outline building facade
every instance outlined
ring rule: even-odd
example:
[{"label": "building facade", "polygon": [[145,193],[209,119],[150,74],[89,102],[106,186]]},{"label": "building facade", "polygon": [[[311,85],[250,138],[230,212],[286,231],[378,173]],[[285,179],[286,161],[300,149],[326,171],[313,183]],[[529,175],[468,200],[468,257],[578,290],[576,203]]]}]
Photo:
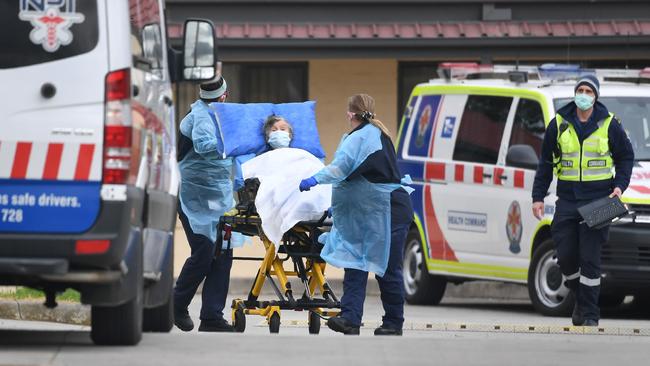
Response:
[{"label": "building facade", "polygon": [[[623,67],[638,68],[650,66],[650,1],[644,0],[453,0],[326,0],[167,0],[168,31],[171,38],[179,42],[182,35],[182,20],[199,14],[215,23],[218,40],[218,57],[223,63],[223,73],[230,86],[230,102],[287,102],[311,99],[317,101],[317,117],[322,143],[330,159],[347,125],[345,117],[347,96],[361,92],[368,93],[376,98],[378,117],[396,134],[403,107],[413,86],[434,77],[439,63],[449,61],[534,64],[547,63],[576,63],[588,67]],[[196,96],[196,85],[179,84],[177,88],[179,113],[183,114]]]}]

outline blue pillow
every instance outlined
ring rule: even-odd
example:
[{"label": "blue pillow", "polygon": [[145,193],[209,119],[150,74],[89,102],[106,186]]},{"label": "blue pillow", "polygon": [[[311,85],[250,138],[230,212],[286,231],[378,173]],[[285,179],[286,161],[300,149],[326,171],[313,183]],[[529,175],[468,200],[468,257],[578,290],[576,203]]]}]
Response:
[{"label": "blue pillow", "polygon": [[290,146],[308,151],[318,158],[325,159],[325,153],[320,143],[315,115],[315,101],[308,101],[300,103],[283,103],[279,104],[263,103],[249,103],[245,104],[235,103],[212,103],[211,106],[218,116],[223,136],[226,156],[234,157],[253,153],[259,154],[267,150],[267,146],[263,132],[264,121],[272,114],[284,117],[293,127],[293,138]]},{"label": "blue pillow", "polygon": [[314,100],[301,103],[289,103],[275,104],[273,107],[273,113],[286,119],[293,128],[293,138],[291,142],[290,147],[302,149],[308,151],[318,158],[325,158],[325,153],[321,145],[318,132],[315,114],[315,104]]},{"label": "blue pillow", "polygon": [[[273,103],[251,103],[247,104],[231,103],[211,103],[212,110],[216,111],[223,136],[224,148],[226,156],[233,157],[252,153],[259,154],[266,150],[266,144],[263,132],[263,124],[267,117],[272,114]],[[220,140],[222,136],[217,136]]]}]

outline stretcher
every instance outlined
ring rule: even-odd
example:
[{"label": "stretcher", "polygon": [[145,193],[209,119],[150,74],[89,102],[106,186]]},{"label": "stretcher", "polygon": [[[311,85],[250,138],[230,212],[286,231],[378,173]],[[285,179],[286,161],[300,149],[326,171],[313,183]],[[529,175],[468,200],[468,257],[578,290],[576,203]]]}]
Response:
[{"label": "stretcher", "polygon": [[[231,305],[233,326],[237,332],[244,332],[246,325],[246,315],[257,315],[265,317],[271,333],[278,333],[280,328],[281,310],[308,311],[308,328],[310,334],[319,334],[322,317],[335,316],[339,313],[340,302],[327,282],[325,275],[326,264],[320,256],[322,246],[317,240],[318,236],[331,228],[331,221],[327,221],[327,211],[319,220],[299,222],[283,235],[281,243],[273,243],[264,235],[261,219],[255,209],[255,198],[260,182],[256,179],[247,179],[243,188],[237,191],[239,202],[234,210],[221,217],[218,224],[217,248],[222,248],[223,240],[230,241],[233,233],[259,237],[265,248],[264,258],[240,257],[233,257],[233,260],[253,260],[261,262],[247,298],[233,300]],[[263,285],[268,282],[277,297],[273,300],[259,300]],[[294,290],[289,280],[290,276],[299,279],[300,286]],[[294,270],[285,270],[283,263],[290,260]]]}]

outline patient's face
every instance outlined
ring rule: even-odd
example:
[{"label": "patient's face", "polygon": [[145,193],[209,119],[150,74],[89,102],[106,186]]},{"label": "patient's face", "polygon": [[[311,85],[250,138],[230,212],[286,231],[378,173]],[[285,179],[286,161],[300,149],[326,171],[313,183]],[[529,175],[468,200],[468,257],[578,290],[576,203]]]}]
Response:
[{"label": "patient's face", "polygon": [[284,131],[288,133],[290,133],[290,127],[289,123],[286,120],[282,119],[278,121],[271,127],[270,132],[280,131]]}]

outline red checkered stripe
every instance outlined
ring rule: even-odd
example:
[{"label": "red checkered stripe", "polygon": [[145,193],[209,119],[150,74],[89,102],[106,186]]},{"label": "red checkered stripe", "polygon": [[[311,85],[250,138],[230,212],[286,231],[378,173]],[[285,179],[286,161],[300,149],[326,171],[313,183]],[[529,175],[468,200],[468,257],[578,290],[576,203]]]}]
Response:
[{"label": "red checkered stripe", "polygon": [[488,184],[506,187],[531,190],[534,177],[534,172],[520,169],[458,162],[449,163],[445,162],[427,162],[425,165],[425,179],[452,182],[460,182],[470,184]]},{"label": "red checkered stripe", "polygon": [[60,180],[81,181],[99,181],[101,177],[101,171],[99,167],[101,163],[101,157],[98,153],[96,144],[70,143],[7,141],[0,141],[0,179]]}]

